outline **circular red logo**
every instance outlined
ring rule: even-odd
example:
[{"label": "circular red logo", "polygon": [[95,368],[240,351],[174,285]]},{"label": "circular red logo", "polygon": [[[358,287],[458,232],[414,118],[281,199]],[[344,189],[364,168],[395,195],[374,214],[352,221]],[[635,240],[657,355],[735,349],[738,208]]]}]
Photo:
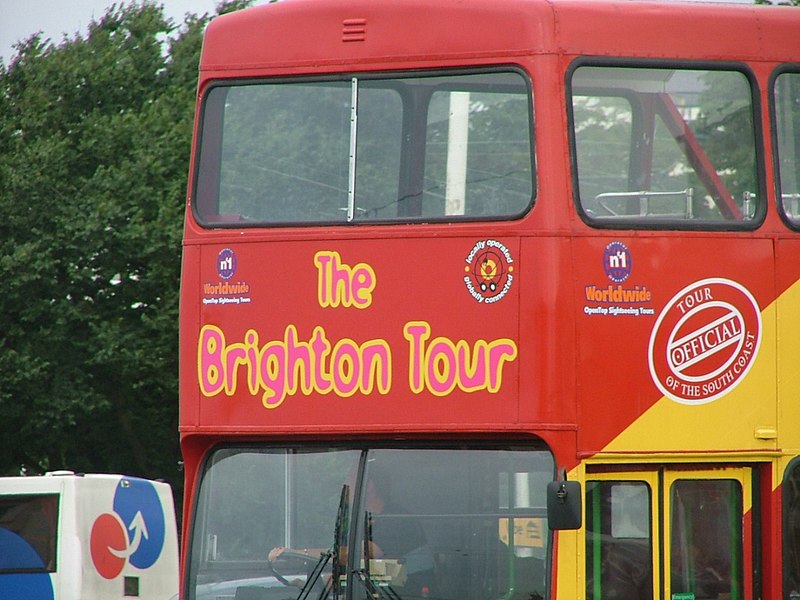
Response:
[{"label": "circular red logo", "polygon": [[120,574],[125,564],[126,559],[124,554],[128,546],[128,536],[124,525],[116,514],[103,513],[94,522],[90,536],[90,547],[92,559],[96,569],[101,576],[107,579],[114,579]]},{"label": "circular red logo", "polygon": [[683,289],[670,300],[660,314],[651,333],[649,345],[649,367],[654,383],[668,397],[683,404],[704,404],[717,399],[729,392],[742,380],[752,366],[760,345],[762,330],[760,309],[755,299],[749,291],[737,282],[720,278],[712,278],[696,282]]}]

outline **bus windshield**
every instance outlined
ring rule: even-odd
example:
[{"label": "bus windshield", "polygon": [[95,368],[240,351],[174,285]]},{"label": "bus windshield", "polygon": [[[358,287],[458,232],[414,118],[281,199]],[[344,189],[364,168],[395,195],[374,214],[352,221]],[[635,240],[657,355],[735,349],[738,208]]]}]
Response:
[{"label": "bus windshield", "polygon": [[545,491],[556,470],[550,452],[534,447],[477,448],[322,448],[228,447],[213,452],[202,477],[194,527],[188,588],[190,600],[209,600],[222,597],[273,599],[338,597],[364,599],[368,597],[415,598],[427,597],[457,600],[505,598],[522,591],[525,598],[546,597],[546,568],[551,538],[546,519]]},{"label": "bus windshield", "polygon": [[526,78],[516,71],[397,77],[356,77],[334,80],[307,79],[243,81],[213,87],[205,94],[194,206],[199,223],[209,226],[319,224],[503,218],[520,215],[529,208],[533,195],[533,165],[530,87]]}]

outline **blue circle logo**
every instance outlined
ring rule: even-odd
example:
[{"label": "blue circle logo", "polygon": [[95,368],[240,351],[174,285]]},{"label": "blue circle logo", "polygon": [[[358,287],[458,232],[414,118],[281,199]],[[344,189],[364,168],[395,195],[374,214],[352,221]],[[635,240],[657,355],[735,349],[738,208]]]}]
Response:
[{"label": "blue circle logo", "polygon": [[235,274],[237,267],[237,257],[233,250],[229,248],[221,250],[217,258],[217,270],[220,277],[224,280],[229,280]]},{"label": "blue circle logo", "polygon": [[607,245],[603,254],[603,263],[604,271],[611,281],[618,283],[625,281],[630,275],[632,268],[632,257],[628,248],[621,242],[615,241]]},{"label": "blue circle logo", "polygon": [[166,528],[164,512],[156,490],[150,481],[132,478],[127,478],[120,481],[116,489],[113,504],[114,511],[128,527],[130,564],[140,569],[146,569],[153,565],[160,555],[165,541]]}]

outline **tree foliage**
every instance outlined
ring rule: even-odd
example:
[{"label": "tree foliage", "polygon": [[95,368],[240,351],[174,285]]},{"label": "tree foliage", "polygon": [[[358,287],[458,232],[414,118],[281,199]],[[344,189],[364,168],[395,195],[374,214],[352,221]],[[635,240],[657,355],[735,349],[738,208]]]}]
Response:
[{"label": "tree foliage", "polygon": [[[180,486],[177,422],[178,302],[182,221],[187,180],[198,60],[202,33],[211,16],[187,15],[180,27],[165,19],[162,7],[149,0],[136,4],[111,7],[99,21],[92,22],[85,37],[79,35],[55,45],[35,34],[19,45],[9,65],[0,64],[0,323],[0,473],[36,472],[65,468],[88,472],[116,472],[167,479]],[[217,13],[243,8],[247,1],[221,3]]]}]

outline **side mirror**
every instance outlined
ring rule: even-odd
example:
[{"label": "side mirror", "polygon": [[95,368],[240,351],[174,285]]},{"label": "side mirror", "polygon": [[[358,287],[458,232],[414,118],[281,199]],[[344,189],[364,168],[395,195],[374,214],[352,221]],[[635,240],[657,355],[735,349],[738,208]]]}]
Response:
[{"label": "side mirror", "polygon": [[579,529],[582,524],[582,492],[580,482],[561,480],[548,483],[547,490],[547,511],[548,525],[551,530],[570,530]]}]

